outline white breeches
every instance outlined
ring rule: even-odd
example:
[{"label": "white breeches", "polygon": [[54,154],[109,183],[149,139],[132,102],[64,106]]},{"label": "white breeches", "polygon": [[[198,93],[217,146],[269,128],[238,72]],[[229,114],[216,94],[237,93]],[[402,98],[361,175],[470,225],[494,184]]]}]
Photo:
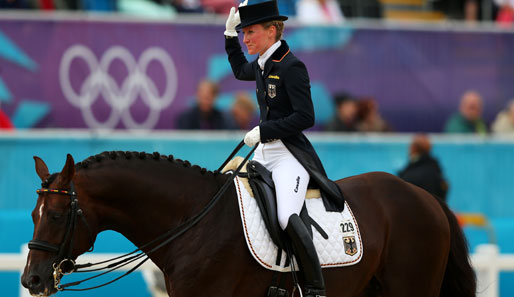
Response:
[{"label": "white breeches", "polygon": [[310,177],[308,173],[305,169],[286,147],[280,139],[269,143],[259,144],[252,159],[260,163],[272,173],[272,177],[275,184],[277,203],[278,220],[281,227],[284,231],[287,226],[289,218],[292,214],[299,214],[303,206]]}]

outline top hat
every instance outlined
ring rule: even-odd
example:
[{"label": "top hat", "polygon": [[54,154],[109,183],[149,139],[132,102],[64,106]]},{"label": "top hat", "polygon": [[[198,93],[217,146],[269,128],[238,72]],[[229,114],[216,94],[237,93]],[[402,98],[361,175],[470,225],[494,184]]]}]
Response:
[{"label": "top hat", "polygon": [[288,19],[288,17],[279,15],[279,13],[276,0],[267,1],[251,5],[243,6],[239,7],[239,11],[241,22],[240,24],[236,26],[237,30],[256,24],[263,23],[268,21],[277,20],[284,21]]}]

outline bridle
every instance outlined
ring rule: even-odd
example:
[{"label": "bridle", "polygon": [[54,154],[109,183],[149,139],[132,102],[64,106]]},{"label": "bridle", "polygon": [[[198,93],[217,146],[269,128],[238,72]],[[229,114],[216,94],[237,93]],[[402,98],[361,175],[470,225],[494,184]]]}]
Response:
[{"label": "bridle", "polygon": [[57,288],[63,275],[69,274],[75,271],[75,262],[72,258],[73,245],[77,222],[77,218],[81,218],[88,231],[91,246],[87,252],[92,252],[94,249],[94,239],[92,235],[92,232],[83,214],[83,210],[79,207],[79,203],[73,182],[70,183],[70,190],[49,189],[44,186],[48,184],[48,180],[43,183],[43,188],[36,190],[39,195],[46,193],[64,195],[70,197],[70,210],[67,222],[66,229],[63,239],[60,245],[55,245],[36,238],[31,240],[28,244],[29,249],[34,250],[39,250],[58,254],[57,258],[53,265],[54,272],[53,272],[55,287]]},{"label": "bridle", "polygon": [[[77,196],[73,182],[70,183],[70,190],[57,190],[45,188],[48,183],[47,181],[43,183],[43,188],[36,191],[38,194],[47,193],[66,195],[70,196],[71,201],[70,206],[71,210],[69,216],[65,234],[63,240],[59,246],[41,240],[35,239],[31,240],[28,245],[30,249],[40,250],[58,254],[57,261],[53,263],[54,287],[59,291],[82,291],[89,290],[105,286],[118,280],[133,272],[149,259],[148,255],[168,244],[190,229],[200,221],[214,206],[220,199],[258,146],[258,142],[251,150],[238,167],[219,189],[217,192],[198,214],[190,218],[178,226],[167,231],[156,238],[133,251],[124,255],[98,263],[76,264],[72,258],[73,242],[78,216],[82,219],[88,230],[92,245],[89,251],[93,251],[94,242],[91,230],[84,217],[82,209],[80,209]],[[68,289],[68,287],[75,286],[113,271],[138,260],[140,260],[134,267],[124,274],[114,279],[103,284],[92,287],[80,289]],[[60,281],[63,276],[75,272],[85,272],[100,271],[107,270],[99,274],[76,282],[64,284],[60,284]],[[220,172],[226,165],[245,144],[242,140],[217,171]],[[104,267],[87,270],[78,270],[80,269],[105,264],[110,263]],[[146,248],[150,249],[146,253],[142,250]]]}]

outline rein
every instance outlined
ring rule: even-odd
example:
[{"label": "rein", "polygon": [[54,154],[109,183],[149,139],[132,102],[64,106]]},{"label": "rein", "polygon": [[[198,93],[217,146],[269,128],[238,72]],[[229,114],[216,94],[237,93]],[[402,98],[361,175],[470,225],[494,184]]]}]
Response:
[{"label": "rein", "polygon": [[[84,291],[102,287],[112,283],[130,274],[150,259],[148,255],[158,250],[186,232],[199,222],[214,206],[220,199],[253,153],[257,147],[257,143],[247,155],[244,160],[232,174],[230,178],[225,182],[199,213],[178,226],[169,230],[156,238],[133,251],[115,258],[96,263],[76,264],[72,259],[73,238],[77,219],[79,215],[91,232],[83,216],[82,211],[78,206],[78,200],[75,192],[73,183],[70,184],[70,191],[43,189],[37,190],[38,194],[46,192],[71,196],[71,209],[66,232],[63,241],[59,247],[40,240],[35,239],[29,242],[29,249],[41,250],[59,254],[58,261],[53,264],[55,288],[60,291]],[[138,260],[140,261],[132,268],[122,275],[108,282],[95,286],[87,288],[75,289],[69,288],[109,273]],[[87,272],[100,271],[107,270],[99,274],[79,281],[64,284],[60,284],[60,281],[63,276],[75,272]],[[244,145],[242,140],[230,155],[217,171],[220,172],[223,168]],[[112,263],[103,267],[92,269],[83,269],[108,263]],[[153,246],[147,253],[143,252],[143,249]],[[68,249],[64,247],[69,240]],[[70,265],[69,269],[64,268],[65,265]]]}]

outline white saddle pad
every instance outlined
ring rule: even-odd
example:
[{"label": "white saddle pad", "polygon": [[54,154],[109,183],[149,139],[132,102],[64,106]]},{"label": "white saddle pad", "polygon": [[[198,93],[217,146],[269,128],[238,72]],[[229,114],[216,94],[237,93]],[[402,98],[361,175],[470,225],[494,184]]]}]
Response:
[{"label": "white saddle pad", "polygon": [[[344,210],[342,213],[326,211],[321,198],[306,199],[306,204],[309,214],[322,228],[329,236],[327,240],[323,238],[315,228],[313,228],[313,239],[320,261],[322,268],[336,267],[353,265],[357,263],[361,260],[363,253],[363,248],[359,228],[351,210],[346,202]],[[280,265],[275,264],[277,258],[278,248],[273,242],[263,220],[256,201],[251,195],[243,183],[243,179],[236,177],[234,181],[236,188],[242,223],[246,241],[250,252],[260,265],[268,269],[278,271],[290,271],[290,267],[284,267],[286,258],[285,251],[281,256],[282,261]]]}]

